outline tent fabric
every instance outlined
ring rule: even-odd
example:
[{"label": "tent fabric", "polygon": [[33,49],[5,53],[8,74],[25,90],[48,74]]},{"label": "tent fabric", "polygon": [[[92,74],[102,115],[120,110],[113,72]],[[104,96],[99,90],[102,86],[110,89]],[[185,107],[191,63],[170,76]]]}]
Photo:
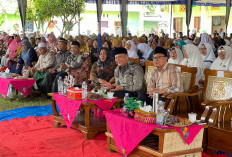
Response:
[{"label": "tent fabric", "polygon": [[17,0],[18,2],[19,11],[21,19],[22,27],[25,34],[25,28],[26,18],[26,14],[27,0]]},{"label": "tent fabric", "polygon": [[24,107],[11,110],[4,111],[0,112],[0,122],[3,121],[10,120],[16,118],[25,118],[29,116],[36,116],[41,117],[49,115],[51,115],[53,114],[52,109],[52,105],[47,105],[45,106],[36,106]]},{"label": "tent fabric", "polygon": [[230,15],[231,5],[231,0],[226,0],[226,16],[225,21],[226,27],[226,31],[227,33],[227,29]]},{"label": "tent fabric", "polygon": [[97,39],[98,43],[97,48],[98,55],[99,57],[101,46],[102,48],[101,33],[101,22],[102,8],[102,3],[106,0],[96,0],[97,15],[98,29],[98,38]]},{"label": "tent fabric", "polygon": [[187,35],[189,38],[189,27],[191,19],[192,11],[193,0],[186,0],[186,19],[187,31]]},{"label": "tent fabric", "polygon": [[[141,1],[143,0],[128,0],[128,4],[132,4],[147,5],[170,5],[168,4],[177,5],[182,5],[186,4],[185,0],[147,0]],[[217,7],[224,6],[225,8],[226,4],[226,0],[197,0],[193,0],[193,5],[204,6],[212,6]],[[119,0],[105,0],[103,4],[120,4]],[[86,0],[86,3],[94,3],[97,1],[95,0]]]}]

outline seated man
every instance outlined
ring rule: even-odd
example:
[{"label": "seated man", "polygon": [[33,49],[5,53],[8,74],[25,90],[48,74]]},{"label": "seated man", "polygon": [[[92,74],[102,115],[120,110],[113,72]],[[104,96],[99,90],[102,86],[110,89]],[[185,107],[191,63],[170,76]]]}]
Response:
[{"label": "seated man", "polygon": [[31,72],[34,73],[33,78],[35,79],[38,86],[38,89],[42,91],[44,87],[45,81],[46,76],[48,72],[48,69],[53,65],[55,60],[55,56],[52,53],[48,52],[48,50],[45,43],[39,43],[38,48],[38,50],[40,54],[38,61],[35,66],[36,67],[31,68]]},{"label": "seated man", "polygon": [[68,72],[71,70],[81,68],[82,65],[84,61],[84,58],[81,52],[80,51],[80,43],[76,41],[73,41],[71,44],[71,55],[67,57],[67,59],[65,63],[61,63],[60,66],[63,70],[64,71],[62,71],[57,75],[53,84],[53,92],[57,92],[58,90],[58,82],[57,84],[59,76],[63,76],[61,77],[63,78],[68,75],[67,71]]},{"label": "seated man", "polygon": [[155,94],[156,92],[160,94],[166,93],[170,93],[183,92],[183,83],[181,79],[181,75],[180,71],[176,67],[172,65],[167,62],[167,51],[162,47],[157,47],[155,50],[154,54],[153,61],[155,67],[151,74],[151,77],[149,83],[148,81],[147,89],[147,93],[151,99],[154,92]]},{"label": "seated man", "polygon": [[131,61],[129,61],[129,58],[126,49],[121,47],[122,48],[116,48],[115,51],[115,59],[117,66],[114,72],[115,84],[116,85],[111,85],[110,83],[106,82],[101,82],[103,86],[105,86],[112,91],[115,91],[114,96],[116,96],[120,98],[124,98],[125,94],[125,93],[129,93],[129,96],[137,97],[139,94],[139,93],[143,91],[144,83],[144,75],[143,70],[141,66]]},{"label": "seated man", "polygon": [[[57,49],[58,47],[58,51],[55,64],[54,66],[55,66],[54,68],[50,68],[49,71],[48,75],[47,73],[45,84],[46,82],[46,93],[48,93],[52,92],[54,86],[53,85],[54,82],[57,76],[61,71],[65,71],[66,70],[61,67],[63,67],[61,63],[65,63],[69,55],[70,57],[71,53],[67,51],[67,40],[63,38],[60,38],[58,42]],[[57,91],[57,86],[56,89],[54,92]],[[57,82],[56,83],[57,85]]]}]

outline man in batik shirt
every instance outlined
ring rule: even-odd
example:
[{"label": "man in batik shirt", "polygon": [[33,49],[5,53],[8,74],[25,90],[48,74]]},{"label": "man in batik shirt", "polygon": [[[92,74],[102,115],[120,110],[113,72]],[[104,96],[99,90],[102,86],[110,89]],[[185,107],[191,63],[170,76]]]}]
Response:
[{"label": "man in batik shirt", "polygon": [[114,72],[115,84],[113,85],[107,82],[102,82],[102,85],[105,86],[112,91],[114,91],[114,96],[116,96],[120,98],[123,98],[125,95],[125,93],[129,93],[129,96],[137,97],[139,94],[139,93],[143,91],[144,87],[144,75],[143,70],[141,66],[131,61],[129,61],[129,56],[128,58],[127,50],[124,48],[116,48],[115,51],[115,61],[118,66],[116,68]]}]

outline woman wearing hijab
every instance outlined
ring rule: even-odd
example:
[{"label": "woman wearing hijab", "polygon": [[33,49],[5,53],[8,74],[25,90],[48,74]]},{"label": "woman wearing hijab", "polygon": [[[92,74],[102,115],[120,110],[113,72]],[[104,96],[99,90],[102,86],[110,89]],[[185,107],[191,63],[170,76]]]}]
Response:
[{"label": "woman wearing hijab", "polygon": [[187,44],[182,40],[181,40],[177,42],[176,43],[176,47],[180,49],[182,53],[183,58],[184,57],[183,46]]},{"label": "woman wearing hijab", "polygon": [[204,45],[203,43],[200,49],[201,56],[204,62],[205,68],[211,69],[210,68],[212,64],[215,59],[215,57],[214,52],[212,47],[209,43],[205,43]]},{"label": "woman wearing hijab", "polygon": [[57,48],[56,48],[58,43],[56,38],[53,32],[52,31],[49,35],[48,33],[48,39],[47,46],[50,52],[54,54],[58,53],[57,52]]},{"label": "woman wearing hijab", "polygon": [[127,49],[128,55],[130,58],[138,58],[137,51],[138,51],[134,43],[132,42],[134,41],[128,40],[126,43],[125,48]]},{"label": "woman wearing hijab", "polygon": [[101,83],[105,81],[109,82],[114,76],[114,71],[117,66],[114,60],[111,56],[109,49],[103,47],[103,48],[100,49],[100,52],[98,61],[94,63],[91,69],[90,76],[91,84],[95,86],[100,84]]},{"label": "woman wearing hijab", "polygon": [[9,59],[11,59],[15,57],[16,56],[16,52],[19,47],[21,43],[21,40],[19,36],[17,34],[16,36],[15,34],[14,39],[9,46]]},{"label": "woman wearing hijab", "polygon": [[230,67],[232,62],[232,48],[228,46],[220,46],[218,50],[218,57],[214,60],[213,64],[212,64],[210,69],[215,70],[229,70]]},{"label": "woman wearing hijab", "polygon": [[204,79],[203,71],[204,67],[204,62],[200,54],[198,47],[192,44],[188,44],[183,46],[184,58],[181,64],[186,66],[189,67],[197,67],[196,82],[196,83],[194,84],[199,85],[199,80]]},{"label": "woman wearing hijab", "polygon": [[38,60],[36,51],[31,46],[30,42],[27,40],[23,40],[21,44],[22,49],[19,57],[19,61],[15,64],[13,65],[11,71],[12,73],[16,72],[17,74],[21,75],[21,71],[22,71],[24,65],[27,68],[32,67],[34,63]]},{"label": "woman wearing hijab", "polygon": [[171,49],[170,58],[168,59],[168,63],[175,64],[181,64],[182,60],[183,60],[183,56],[181,50],[178,48],[174,47]]},{"label": "woman wearing hijab", "polygon": [[203,33],[201,36],[201,40],[198,46],[198,48],[201,48],[202,44],[209,43],[212,47],[214,51],[215,48],[214,43],[213,42],[209,35],[207,33]]}]

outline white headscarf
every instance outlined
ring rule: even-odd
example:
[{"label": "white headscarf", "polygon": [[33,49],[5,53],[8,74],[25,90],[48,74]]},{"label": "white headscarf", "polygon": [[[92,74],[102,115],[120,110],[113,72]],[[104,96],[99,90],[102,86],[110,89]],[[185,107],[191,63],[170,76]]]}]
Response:
[{"label": "white headscarf", "polygon": [[131,44],[131,46],[130,50],[127,50],[128,54],[129,57],[132,58],[138,58],[137,51],[137,49],[133,41],[129,40],[126,42],[126,44],[129,43]]},{"label": "white headscarf", "polygon": [[150,54],[153,50],[150,46],[149,48],[149,45],[145,43],[141,43],[137,46],[137,50],[138,49],[144,52],[143,57],[147,60]]},{"label": "white headscarf", "polygon": [[186,52],[188,56],[188,58],[183,59],[186,60],[181,63],[186,62],[186,64],[185,65],[189,67],[195,67],[204,68],[204,62],[200,54],[198,47],[194,46],[196,45],[190,44],[186,44],[188,45],[184,45],[183,48],[185,48]]},{"label": "white headscarf", "polygon": [[183,46],[183,49],[185,49],[187,54],[188,58],[184,58],[182,62],[182,66],[183,65],[190,67],[197,67],[196,81],[195,84],[199,86],[199,81],[200,79],[204,79],[203,68],[204,70],[204,62],[200,54],[198,47],[192,44],[188,44]]},{"label": "white headscarf", "polygon": [[228,46],[222,46],[218,49],[219,51],[222,47],[224,48],[226,52],[225,53],[225,58],[222,60],[218,57],[214,60],[213,64],[212,64],[210,69],[215,70],[229,70],[230,67],[232,62],[232,48]]},{"label": "white headscarf", "polygon": [[224,39],[224,40],[226,44],[226,46],[230,46],[231,43],[228,39]]},{"label": "white headscarf", "polygon": [[208,43],[213,47],[211,48],[215,49],[215,47],[212,40],[208,34],[207,33],[203,33],[201,37],[201,41],[199,45],[198,44],[198,48],[201,48],[202,44],[207,43]]},{"label": "white headscarf", "polygon": [[215,59],[215,57],[214,52],[212,47],[209,43],[205,43],[201,45],[205,45],[205,46],[207,50],[207,54],[205,56],[201,54],[201,56],[204,62],[205,66],[205,68],[210,68],[212,64]]},{"label": "white headscarf", "polygon": [[182,62],[183,58],[183,57],[182,53],[180,49],[175,47],[176,52],[177,54],[177,58],[175,60],[170,57],[168,60],[168,63],[175,64],[180,64]]}]

